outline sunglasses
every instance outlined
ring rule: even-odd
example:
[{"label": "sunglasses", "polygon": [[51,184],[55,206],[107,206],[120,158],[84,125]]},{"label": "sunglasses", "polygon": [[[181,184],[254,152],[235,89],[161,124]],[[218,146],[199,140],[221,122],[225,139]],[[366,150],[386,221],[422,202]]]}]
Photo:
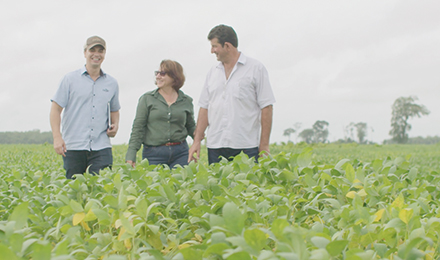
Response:
[{"label": "sunglasses", "polygon": [[154,73],[156,77],[159,73],[162,77],[164,76],[168,73],[165,71],[155,71]]}]

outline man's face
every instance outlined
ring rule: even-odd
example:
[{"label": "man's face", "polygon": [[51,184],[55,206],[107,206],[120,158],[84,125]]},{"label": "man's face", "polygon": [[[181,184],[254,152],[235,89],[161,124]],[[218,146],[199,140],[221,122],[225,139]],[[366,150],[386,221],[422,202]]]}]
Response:
[{"label": "man's face", "polygon": [[103,61],[104,61],[106,51],[101,45],[97,45],[89,49],[86,49],[84,53],[86,60],[86,64],[93,67],[100,67]]},{"label": "man's face", "polygon": [[226,45],[226,44],[223,46],[219,43],[217,38],[212,38],[214,39],[210,40],[211,46],[211,53],[216,54],[217,58],[217,60],[223,62],[227,54],[227,50],[225,49]]}]

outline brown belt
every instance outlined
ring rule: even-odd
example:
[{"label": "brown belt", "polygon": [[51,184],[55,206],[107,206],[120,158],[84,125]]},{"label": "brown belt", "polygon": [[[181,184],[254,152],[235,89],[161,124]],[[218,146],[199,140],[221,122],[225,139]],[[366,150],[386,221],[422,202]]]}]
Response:
[{"label": "brown belt", "polygon": [[169,142],[167,143],[166,143],[160,146],[173,146],[182,144],[184,142]]}]

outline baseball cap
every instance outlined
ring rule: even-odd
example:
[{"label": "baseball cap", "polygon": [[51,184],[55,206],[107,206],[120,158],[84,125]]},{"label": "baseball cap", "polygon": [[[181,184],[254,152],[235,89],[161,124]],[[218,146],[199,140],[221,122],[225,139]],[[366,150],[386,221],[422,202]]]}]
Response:
[{"label": "baseball cap", "polygon": [[105,50],[106,48],[106,43],[101,37],[97,36],[92,36],[88,38],[85,45],[84,46],[84,50],[89,49],[95,46],[100,45],[104,47]]}]

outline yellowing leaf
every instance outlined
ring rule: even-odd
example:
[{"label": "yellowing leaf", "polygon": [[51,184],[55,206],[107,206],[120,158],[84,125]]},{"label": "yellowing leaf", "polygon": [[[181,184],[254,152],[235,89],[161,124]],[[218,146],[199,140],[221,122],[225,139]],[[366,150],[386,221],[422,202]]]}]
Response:
[{"label": "yellowing leaf", "polygon": [[347,193],[346,196],[348,198],[354,199],[356,192],[355,191],[351,191]]},{"label": "yellowing leaf", "polygon": [[196,240],[200,242],[204,241],[203,240],[203,239],[199,234],[195,234],[195,240]]},{"label": "yellowing leaf", "polygon": [[83,221],[80,222],[80,223],[83,228],[87,231],[90,231],[91,230],[87,223]]},{"label": "yellowing leaf", "polygon": [[397,208],[403,208],[404,204],[404,199],[402,194],[400,194],[394,201],[392,204],[392,207]]},{"label": "yellowing leaf", "polygon": [[408,224],[409,221],[413,215],[413,209],[409,208],[406,208],[399,211],[399,217],[404,223]]},{"label": "yellowing leaf", "polygon": [[131,239],[125,239],[124,241],[124,245],[127,249],[131,249],[132,247]]},{"label": "yellowing leaf", "polygon": [[426,260],[433,260],[434,258],[435,248],[430,246],[428,248],[427,246],[425,257]]},{"label": "yellowing leaf", "polygon": [[178,246],[178,249],[182,249],[185,248],[192,246],[190,244],[186,243],[187,244],[182,244]]},{"label": "yellowing leaf", "polygon": [[378,210],[374,215],[376,216],[376,217],[374,221],[380,221],[380,220],[382,217],[385,210],[383,209]]},{"label": "yellowing leaf", "polygon": [[119,241],[121,237],[125,232],[125,228],[123,227],[121,227],[118,237],[118,239]]},{"label": "yellowing leaf", "polygon": [[73,224],[74,226],[78,225],[81,221],[83,221],[85,217],[85,213],[83,212],[79,212],[81,213],[76,213],[73,217]]},{"label": "yellowing leaf", "polygon": [[313,219],[313,221],[321,223],[324,223],[320,217],[316,216],[314,216]]},{"label": "yellowing leaf", "polygon": [[118,218],[115,222],[115,228],[118,229],[120,229],[118,228],[122,226],[122,221],[119,219]]},{"label": "yellowing leaf", "polygon": [[86,215],[85,216],[84,221],[91,221],[97,219],[97,216],[93,213],[94,212],[90,209]]}]

